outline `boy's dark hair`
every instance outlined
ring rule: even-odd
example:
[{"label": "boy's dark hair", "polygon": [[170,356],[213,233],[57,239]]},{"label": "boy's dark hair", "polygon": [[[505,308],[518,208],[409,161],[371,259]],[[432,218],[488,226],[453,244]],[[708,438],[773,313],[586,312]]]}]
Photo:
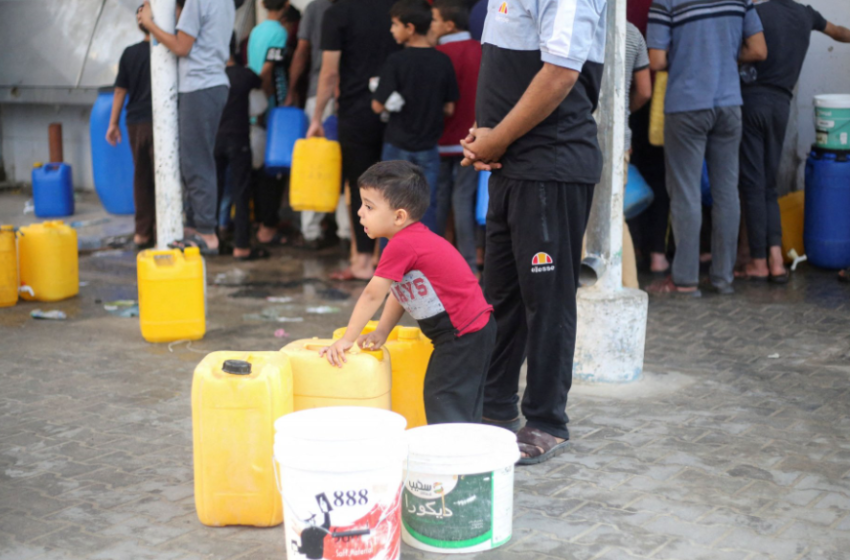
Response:
[{"label": "boy's dark hair", "polygon": [[454,23],[458,31],[467,31],[469,28],[469,8],[467,4],[464,0],[435,0],[433,4],[433,8],[438,10],[443,21],[450,21]]},{"label": "boy's dark hair", "polygon": [[296,23],[300,22],[301,18],[301,12],[291,4],[290,4],[284,13],[283,18],[288,22],[292,23]]},{"label": "boy's dark hair", "polygon": [[412,221],[419,221],[425,213],[430,204],[430,188],[420,167],[406,161],[396,160],[381,162],[373,165],[362,174],[358,181],[358,187],[362,189],[373,189],[379,192],[386,199],[393,210],[405,209]]},{"label": "boy's dark hair", "polygon": [[278,11],[283,10],[289,0],[263,0],[263,6],[269,11]]},{"label": "boy's dark hair", "polygon": [[403,25],[412,24],[417,34],[426,35],[430,27],[432,19],[431,5],[425,0],[399,0],[390,8],[390,18],[397,18]]}]

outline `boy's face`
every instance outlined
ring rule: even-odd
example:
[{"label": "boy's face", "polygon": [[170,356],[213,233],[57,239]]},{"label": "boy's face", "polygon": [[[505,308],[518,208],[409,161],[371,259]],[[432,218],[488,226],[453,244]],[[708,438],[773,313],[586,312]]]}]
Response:
[{"label": "boy's face", "polygon": [[436,8],[432,8],[432,15],[431,32],[435,38],[439,39],[439,38],[456,31],[454,22],[443,20],[439,10]]},{"label": "boy's face", "polygon": [[404,224],[406,217],[406,211],[392,209],[388,202],[378,190],[367,187],[360,189],[362,203],[358,215],[367,235],[372,239],[391,236],[396,232],[397,228]]},{"label": "boy's face", "polygon": [[413,24],[408,24],[406,25],[397,18],[393,17],[390,31],[393,37],[398,44],[405,44],[415,32]]}]

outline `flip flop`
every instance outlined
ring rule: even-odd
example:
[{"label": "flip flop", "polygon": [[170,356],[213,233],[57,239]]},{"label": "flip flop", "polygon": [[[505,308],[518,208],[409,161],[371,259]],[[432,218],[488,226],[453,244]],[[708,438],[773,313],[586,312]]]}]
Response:
[{"label": "flip flop", "polygon": [[486,418],[482,418],[481,423],[482,424],[501,428],[506,429],[512,432],[517,433],[520,429],[521,419],[518,417],[514,419],[506,421]]},{"label": "flip flop", "polygon": [[270,257],[270,254],[268,250],[262,247],[252,247],[250,250],[250,254],[246,256],[235,256],[234,254],[234,259],[241,262],[245,262],[257,260],[266,259]]},{"label": "flip flop", "polygon": [[345,269],[332,272],[329,276],[330,280],[344,281],[369,282],[369,279],[362,279],[355,276],[354,275],[350,267]]},{"label": "flip flop", "polygon": [[183,239],[168,244],[168,248],[184,249],[188,247],[197,247],[203,256],[219,256],[219,248],[210,248],[202,237],[197,234],[192,234]]},{"label": "flip flop", "polygon": [[786,269],[786,272],[780,275],[776,275],[770,274],[767,278],[768,282],[781,285],[789,283],[790,275]]},{"label": "flip flop", "polygon": [[548,460],[562,453],[569,445],[569,440],[560,442],[553,436],[547,433],[537,429],[525,425],[517,434],[517,440],[520,452],[528,456],[519,458],[517,465],[527,465],[538,464]]},{"label": "flip flop", "polygon": [[702,292],[698,289],[690,291],[682,291],[672,282],[672,277],[669,277],[661,282],[657,282],[652,284],[645,289],[646,293],[669,295],[679,298],[698,298],[702,297]]}]

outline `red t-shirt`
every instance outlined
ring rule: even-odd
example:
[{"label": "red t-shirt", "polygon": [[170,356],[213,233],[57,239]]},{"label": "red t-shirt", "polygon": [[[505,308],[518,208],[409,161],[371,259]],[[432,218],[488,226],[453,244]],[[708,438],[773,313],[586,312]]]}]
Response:
[{"label": "red t-shirt", "polygon": [[462,155],[460,140],[466,137],[475,120],[475,102],[482,52],[480,42],[473,40],[468,32],[460,32],[445,36],[440,39],[441,43],[436,46],[437,50],[449,56],[454,68],[460,96],[456,104],[453,116],[445,120],[443,133],[438,143],[438,147],[441,155]]},{"label": "red t-shirt", "polygon": [[393,281],[392,290],[394,296],[406,311],[418,321],[427,335],[426,325],[439,321],[441,315],[445,313],[459,336],[478,331],[486,325],[493,307],[486,302],[481,289],[464,258],[448,241],[432,232],[421,223],[417,222],[403,229],[390,240],[383,252],[375,275]]}]

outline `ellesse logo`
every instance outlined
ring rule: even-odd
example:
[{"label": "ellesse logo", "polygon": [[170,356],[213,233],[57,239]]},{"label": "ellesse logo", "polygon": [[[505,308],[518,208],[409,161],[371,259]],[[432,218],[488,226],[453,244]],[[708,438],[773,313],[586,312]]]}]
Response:
[{"label": "ellesse logo", "polygon": [[553,271],[555,268],[554,261],[550,255],[544,252],[538,252],[533,256],[531,264],[531,273],[539,273]]}]

